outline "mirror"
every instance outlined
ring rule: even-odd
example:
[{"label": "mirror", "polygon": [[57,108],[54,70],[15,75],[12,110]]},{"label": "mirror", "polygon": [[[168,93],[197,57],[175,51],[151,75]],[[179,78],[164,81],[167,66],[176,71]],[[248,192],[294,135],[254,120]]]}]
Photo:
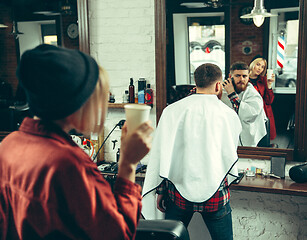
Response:
[{"label": "mirror", "polygon": [[10,132],[16,129],[18,123],[23,119],[26,109],[21,105],[23,96],[18,86],[18,81],[15,73],[18,62],[21,55],[25,50],[32,48],[42,43],[48,43],[75,49],[79,49],[84,52],[89,53],[88,35],[87,0],[59,0],[55,1],[47,0],[42,1],[34,0],[29,1],[18,0],[8,1],[4,4],[0,4],[0,23],[8,26],[0,29],[1,48],[0,61],[2,68],[0,78],[0,82],[6,86],[3,90],[6,94],[0,93],[0,108],[1,112],[0,127],[0,140]]},{"label": "mirror", "polygon": [[[305,61],[306,51],[302,44],[306,42],[306,32],[303,27],[303,22],[306,10],[303,1],[300,1],[298,48],[297,83],[296,81],[297,91],[296,95],[292,93],[289,98],[284,99],[280,97],[281,107],[296,111],[291,113],[295,118],[295,130],[292,129],[292,140],[293,149],[282,148],[244,147],[239,147],[238,152],[240,157],[268,159],[272,156],[284,156],[288,160],[305,160],[306,156],[306,116],[306,108],[305,104],[306,100],[306,90],[300,88],[306,86],[306,66]],[[174,71],[174,51],[172,35],[173,29],[172,23],[173,5],[182,3],[183,1],[174,2],[169,0],[158,0],[155,5],[156,27],[156,67],[157,89],[157,119],[158,121],[164,107],[169,103],[168,92],[169,87],[174,85],[175,74]],[[222,1],[230,4],[225,4],[222,11],[225,15],[225,33],[226,37],[225,46],[225,60],[226,58],[225,70],[229,69],[229,63],[239,60],[249,63],[253,55],[260,54],[269,60],[269,20],[265,20],[264,26],[260,28],[255,37],[259,38],[263,43],[260,49],[256,52],[257,46],[253,46],[255,51],[251,56],[248,55],[238,58],[238,50],[235,46],[240,44],[235,37],[237,29],[233,23],[234,20],[239,21],[238,11],[252,2],[250,1]],[[289,1],[270,1],[271,7],[266,9],[275,8],[274,3],[279,4],[279,8],[287,8],[296,6],[289,6]],[[205,12],[221,12],[221,9],[202,10],[202,14]],[[176,13],[186,13],[186,10],[179,8]],[[194,14],[200,11],[198,9],[191,9],[190,12]],[[241,3],[240,7],[231,4],[236,4]],[[254,41],[253,37],[247,40]],[[227,42],[227,36],[231,41]],[[233,12],[235,8],[237,12]]]}]

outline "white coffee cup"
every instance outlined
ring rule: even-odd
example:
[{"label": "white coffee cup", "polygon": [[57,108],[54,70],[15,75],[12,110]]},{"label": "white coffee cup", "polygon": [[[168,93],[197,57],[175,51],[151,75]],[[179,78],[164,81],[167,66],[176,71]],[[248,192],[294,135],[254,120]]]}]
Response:
[{"label": "white coffee cup", "polygon": [[126,119],[128,132],[132,132],[144,122],[148,120],[149,120],[149,116],[151,107],[146,105],[140,104],[127,104],[123,107],[125,108]]},{"label": "white coffee cup", "polygon": [[267,79],[271,79],[272,77],[273,72],[274,74],[274,70],[272,69],[267,69]]}]

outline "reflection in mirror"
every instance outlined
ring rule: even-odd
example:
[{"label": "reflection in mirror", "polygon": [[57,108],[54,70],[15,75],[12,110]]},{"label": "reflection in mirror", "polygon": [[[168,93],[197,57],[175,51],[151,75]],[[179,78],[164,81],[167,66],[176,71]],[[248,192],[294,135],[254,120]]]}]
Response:
[{"label": "reflection in mirror", "polygon": [[[37,0],[25,1],[23,0],[5,1],[5,3],[0,3],[0,10],[1,22],[8,26],[7,28],[0,28],[0,44],[1,48],[0,59],[1,68],[0,79],[0,135],[0,140],[9,132],[17,129],[23,118],[28,115],[25,99],[23,92],[19,86],[17,78],[15,73],[18,62],[23,52],[36,46],[43,43],[56,45],[74,49],[79,49],[78,20],[77,4],[81,1],[73,0],[45,0],[41,1]],[[82,0],[82,7],[87,1]]]},{"label": "reflection in mirror", "polygon": [[47,21],[35,21],[23,22],[21,21],[17,23],[18,25],[18,30],[23,33],[19,36],[19,40],[20,58],[24,52],[29,49],[31,49],[43,43],[47,44],[51,44],[57,46],[58,38],[58,36],[56,30],[56,21],[54,20],[51,20]]},{"label": "reflection in mirror", "polygon": [[[255,27],[252,21],[241,21],[240,16],[250,8],[250,1],[230,1],[219,8],[205,7],[199,4],[200,8],[188,8],[190,1],[186,0],[177,4],[166,0],[166,5],[172,16],[167,17],[168,23],[167,34],[170,41],[167,46],[168,52],[174,51],[174,58],[168,56],[167,103],[169,104],[187,95],[194,84],[193,73],[196,67],[205,62],[216,63],[222,70],[224,75],[228,76],[229,70],[224,68],[236,61],[243,61],[249,65],[256,55],[261,55],[266,61],[266,68],[273,69],[276,81],[272,85],[274,100],[270,103],[266,103],[266,93],[262,92],[255,86],[263,98],[263,104],[269,104],[275,117],[272,121],[263,120],[262,124],[266,129],[267,134],[258,145],[242,144],[246,146],[255,146],[284,149],[294,149],[294,134],[297,63],[298,35],[298,1],[270,1],[266,7],[279,16],[266,18],[265,23],[261,28]],[[230,52],[225,51],[225,44],[229,40],[231,45]],[[282,54],[280,53],[281,37],[285,38]],[[229,10],[232,22],[227,22],[226,16]],[[231,28],[231,35],[226,35],[226,29]],[[270,115],[265,106],[264,107],[266,114]],[[277,136],[272,129],[276,127]],[[229,58],[228,53],[232,62],[227,62]],[[174,71],[173,77],[169,72]]]},{"label": "reflection in mirror", "polygon": [[[176,85],[187,84],[195,84],[194,77],[194,72],[197,67],[204,63],[213,63],[217,65],[221,68],[224,79],[225,73],[225,35],[224,12],[218,13],[207,13],[197,14],[193,13],[187,14],[173,14],[174,35],[175,71]],[[188,61],[188,68],[186,67]]]},{"label": "reflection in mirror", "polygon": [[276,79],[274,88],[275,98],[273,106],[273,110],[277,114],[276,119],[277,138],[272,141],[278,144],[280,148],[294,148],[295,107],[297,72],[298,43],[299,27],[299,8],[282,8],[280,9],[272,9],[271,12],[279,15],[270,19],[270,25],[269,58],[269,68],[273,70],[276,75]]}]

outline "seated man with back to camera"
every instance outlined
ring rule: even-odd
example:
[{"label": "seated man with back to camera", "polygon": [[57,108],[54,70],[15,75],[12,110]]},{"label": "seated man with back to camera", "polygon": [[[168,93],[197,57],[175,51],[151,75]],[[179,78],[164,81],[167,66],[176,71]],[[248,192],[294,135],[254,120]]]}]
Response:
[{"label": "seated man with back to camera", "polygon": [[237,113],[240,119],[242,126],[242,131],[240,135],[239,145],[243,146],[247,146],[256,147],[259,141],[267,134],[266,129],[265,123],[267,119],[263,107],[263,101],[261,96],[249,81],[249,68],[247,64],[243,62],[236,62],[230,66],[230,71],[229,78],[223,82],[223,94],[221,99],[225,104],[234,109]]},{"label": "seated man with back to camera", "polygon": [[220,239],[233,240],[231,209],[229,202],[229,186],[236,177],[237,173],[236,163],[238,159],[237,148],[241,126],[240,120],[237,114],[220,101],[222,90],[222,73],[219,67],[213,64],[208,63],[200,66],[195,70],[196,93],[171,104],[164,109],[155,133],[152,149],[150,153],[143,189],[143,208],[142,213],[145,219],[153,219],[162,218],[165,212],[165,219],[181,220],[187,228],[194,213],[199,212],[202,216],[213,240]]}]

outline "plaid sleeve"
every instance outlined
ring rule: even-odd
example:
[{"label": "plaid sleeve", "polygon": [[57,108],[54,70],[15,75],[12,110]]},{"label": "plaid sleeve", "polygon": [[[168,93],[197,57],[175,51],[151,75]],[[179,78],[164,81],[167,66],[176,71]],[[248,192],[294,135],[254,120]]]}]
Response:
[{"label": "plaid sleeve", "polygon": [[156,193],[160,195],[164,194],[165,193],[167,189],[166,188],[166,182],[164,179],[161,184],[156,188]]},{"label": "plaid sleeve", "polygon": [[187,95],[189,96],[193,94],[196,94],[196,87],[195,87],[191,89],[189,94]]},{"label": "plaid sleeve", "polygon": [[230,100],[233,106],[233,108],[236,112],[237,113],[238,113],[241,100],[239,98],[238,94],[234,92],[230,94],[229,93],[228,97]]}]

